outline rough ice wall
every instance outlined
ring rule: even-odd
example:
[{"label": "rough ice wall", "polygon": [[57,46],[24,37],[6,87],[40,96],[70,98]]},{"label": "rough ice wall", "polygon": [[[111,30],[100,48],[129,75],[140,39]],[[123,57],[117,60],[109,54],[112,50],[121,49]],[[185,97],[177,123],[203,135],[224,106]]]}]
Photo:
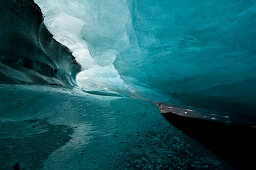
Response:
[{"label": "rough ice wall", "polygon": [[[174,102],[173,97],[180,100],[185,105],[229,112],[248,113],[255,114],[256,104],[255,100],[256,94],[256,73],[256,1],[254,0],[246,0],[242,1],[234,0],[210,0],[206,1],[202,0],[197,1],[183,0],[163,0],[159,1],[147,0],[134,0],[129,3],[132,19],[133,27],[136,39],[130,38],[130,46],[134,47],[119,55],[114,64],[122,78],[128,85],[132,84],[132,87],[142,86],[146,88],[136,88],[138,92],[149,94],[156,96],[153,92],[158,92],[158,94],[163,94],[164,97],[151,97],[155,100],[161,100],[167,102],[165,98],[170,99],[170,103]],[[150,88],[150,93],[144,90]]]},{"label": "rough ice wall", "polygon": [[36,1],[42,9],[45,16],[45,23],[48,28],[54,35],[55,39],[70,48],[77,60],[82,66],[83,71],[77,76],[77,83],[82,87],[89,90],[102,89],[124,90],[125,89],[123,81],[119,75],[113,64],[118,54],[129,47],[129,40],[126,29],[131,24],[129,10],[125,0],[113,0],[109,1],[97,0],[92,1],[76,0],[78,1],[70,0],[59,0],[55,1],[51,0],[36,0]]},{"label": "rough ice wall", "polygon": [[92,1],[86,0],[36,0],[46,17],[46,24],[57,40],[69,47],[83,67],[84,71],[78,75],[77,80],[80,86],[89,89],[108,89],[121,90],[128,89],[133,95],[147,98],[154,101],[175,102],[173,98],[178,99],[178,103],[198,107],[224,111],[251,112],[256,109],[255,99],[256,95],[255,85],[256,81],[256,47],[256,1],[252,0],[239,1],[235,0],[210,0],[206,1],[202,0],[197,1],[183,0],[163,0],[159,1],[147,0],[133,0],[129,1],[123,0],[96,0]]},{"label": "rough ice wall", "polygon": [[255,63],[256,57],[256,22],[255,18],[256,14],[256,1],[252,0],[239,1],[235,0],[228,0],[224,1],[218,0],[201,1],[179,0],[167,0],[157,1],[139,0],[130,2],[133,26],[136,36],[139,49],[131,48],[120,56],[115,64],[121,75],[131,78],[138,85],[141,79],[147,86],[154,87],[168,93],[180,91],[190,92],[209,88],[224,84],[232,83],[248,79],[255,78],[255,71],[256,67]]}]

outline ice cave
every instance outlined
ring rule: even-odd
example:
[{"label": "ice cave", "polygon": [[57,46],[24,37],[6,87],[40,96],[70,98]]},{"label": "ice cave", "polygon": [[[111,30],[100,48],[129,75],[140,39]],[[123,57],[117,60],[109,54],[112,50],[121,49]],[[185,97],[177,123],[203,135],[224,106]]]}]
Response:
[{"label": "ice cave", "polygon": [[256,0],[250,0],[137,0],[0,0],[0,170],[15,169],[83,170],[100,169],[251,169],[255,169],[256,135]]}]

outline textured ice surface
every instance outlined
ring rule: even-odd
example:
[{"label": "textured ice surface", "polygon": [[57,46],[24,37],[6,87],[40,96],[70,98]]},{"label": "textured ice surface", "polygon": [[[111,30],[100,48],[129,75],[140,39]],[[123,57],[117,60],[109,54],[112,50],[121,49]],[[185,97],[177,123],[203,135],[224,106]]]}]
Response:
[{"label": "textured ice surface", "polygon": [[129,11],[125,0],[119,0],[103,1],[99,0],[91,1],[65,1],[59,0],[55,1],[49,0],[36,0],[45,16],[45,23],[47,27],[54,36],[55,39],[69,48],[78,61],[82,66],[83,71],[77,77],[77,83],[82,87],[88,90],[102,89],[106,88],[116,90],[125,90],[124,83],[117,71],[113,65],[117,55],[122,51],[128,48],[129,44],[129,39],[125,28],[131,25]]},{"label": "textured ice surface", "polygon": [[45,15],[46,24],[57,40],[69,47],[79,62],[83,65],[84,71],[77,77],[79,86],[89,89],[101,89],[106,88],[114,90],[128,90],[131,95],[143,97],[151,100],[181,104],[227,112],[248,113],[253,114],[256,107],[255,98],[256,94],[255,87],[256,53],[255,49],[256,39],[256,2],[252,0],[237,1],[233,0],[228,0],[224,2],[220,0],[211,0],[207,1],[201,0],[195,2],[188,0],[163,0],[159,1],[147,0],[129,1],[121,0],[111,0],[107,1],[99,0],[94,1],[84,0],[36,0]]},{"label": "textured ice surface", "polygon": [[[189,95],[192,93],[199,95],[222,97],[226,96],[229,101],[240,100],[240,102],[251,94],[256,95],[255,91],[250,88],[244,89],[244,87],[255,80],[256,56],[255,46],[256,42],[256,21],[253,19],[256,15],[256,2],[253,0],[239,1],[229,0],[224,2],[219,0],[202,1],[174,0],[152,1],[140,0],[131,2],[131,13],[136,40],[129,42],[136,45],[118,56],[115,65],[120,74],[124,80],[139,85],[143,84],[146,88],[157,90],[163,94],[168,96],[172,96],[176,93],[183,93]],[[224,90],[211,94],[211,89],[216,87],[230,89],[234,88],[238,83],[241,89],[237,88],[230,93]],[[242,100],[238,94],[245,94]],[[227,88],[230,84],[232,86]]]},{"label": "textured ice surface", "polygon": [[136,168],[140,169],[201,168],[208,168],[215,169],[228,168],[224,163],[211,153],[168,123],[153,104],[139,100],[124,97],[95,95],[84,93],[77,89],[66,89],[61,87],[22,85],[0,85],[0,99],[1,103],[0,108],[0,169],[10,169],[14,164],[18,163],[20,168],[31,169],[115,169]]}]

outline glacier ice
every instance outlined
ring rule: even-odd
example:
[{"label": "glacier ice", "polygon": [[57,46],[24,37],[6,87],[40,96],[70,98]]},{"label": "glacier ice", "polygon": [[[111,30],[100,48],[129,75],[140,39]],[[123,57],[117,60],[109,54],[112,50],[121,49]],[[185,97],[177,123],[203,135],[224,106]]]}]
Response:
[{"label": "glacier ice", "polygon": [[[154,104],[161,102],[173,105],[156,104],[162,113],[169,112],[194,118],[207,119],[217,122],[247,123],[255,127],[256,94],[255,59],[255,26],[256,2],[249,0],[240,1],[232,0],[223,1],[215,0],[193,2],[189,0],[164,0],[160,1],[146,0],[35,0],[41,8],[45,18],[44,22],[39,8],[30,0],[16,1],[0,0],[1,11],[0,44],[1,57],[0,66],[0,169],[9,169],[15,165],[25,169],[80,169],[85,166],[91,169],[113,169],[145,168],[149,169],[186,168],[228,168],[224,163],[197,143],[172,126],[163,118]],[[76,76],[77,84],[84,89],[77,88],[74,77],[79,70],[77,60],[82,65],[82,72]],[[246,161],[238,160],[249,166],[251,161],[244,154],[240,154]],[[181,129],[186,126],[181,121]],[[54,39],[47,29],[54,35]]]},{"label": "glacier ice", "polygon": [[69,48],[77,60],[82,66],[83,71],[77,76],[77,82],[79,86],[87,90],[103,89],[122,90],[126,90],[124,82],[113,65],[117,55],[129,47],[129,38],[126,31],[126,26],[131,25],[129,11],[125,0],[121,0],[103,1],[99,0],[95,1],[68,1],[36,0],[35,2],[39,4],[45,17],[45,23],[47,27],[54,36],[55,39]]},{"label": "glacier ice", "polygon": [[[221,105],[213,110],[244,112],[252,112],[253,109],[246,109],[248,103],[254,109],[256,105],[253,99],[256,95],[253,85],[256,81],[255,72],[256,53],[255,49],[256,39],[256,23],[254,19],[256,15],[256,2],[252,0],[238,2],[233,0],[224,1],[217,1],[213,0],[192,2],[188,0],[180,1],[176,0],[150,1],[143,0],[135,1],[115,0],[105,1],[101,0],[93,1],[36,0],[45,15],[45,23],[57,40],[71,49],[74,55],[82,66],[84,70],[77,77],[77,81],[80,86],[89,90],[106,89],[124,92],[132,96],[160,102],[190,105],[208,109],[213,109],[208,105]],[[232,103],[240,103],[239,108],[233,108]],[[198,98],[206,102],[201,102]]]}]

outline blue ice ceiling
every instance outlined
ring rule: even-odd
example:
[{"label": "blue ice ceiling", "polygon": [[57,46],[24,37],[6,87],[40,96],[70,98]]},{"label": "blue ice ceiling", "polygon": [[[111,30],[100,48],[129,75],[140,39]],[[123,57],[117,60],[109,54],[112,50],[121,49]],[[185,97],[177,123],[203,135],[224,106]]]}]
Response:
[{"label": "blue ice ceiling", "polygon": [[112,90],[153,101],[189,106],[219,111],[253,114],[256,107],[255,99],[256,95],[255,83],[256,79],[256,0],[210,0],[206,1],[202,0],[195,1],[187,0],[163,0],[159,1],[147,0],[96,0],[92,1],[86,0],[35,0],[45,16],[45,24],[56,40],[68,47],[81,65],[83,70],[77,77],[78,85],[87,90]]}]

